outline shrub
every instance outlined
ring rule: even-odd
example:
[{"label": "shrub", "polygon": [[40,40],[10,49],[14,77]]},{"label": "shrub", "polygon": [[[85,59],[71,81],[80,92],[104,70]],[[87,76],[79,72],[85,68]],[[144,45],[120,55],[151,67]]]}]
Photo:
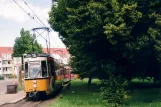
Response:
[{"label": "shrub", "polygon": [[7,78],[11,79],[16,78],[16,75],[15,74],[11,74],[7,76],[9,77]]},{"label": "shrub", "polygon": [[103,100],[107,105],[109,107],[120,107],[123,103],[124,100],[129,98],[127,94],[127,91],[125,90],[125,86],[127,86],[127,82],[120,77],[122,76],[117,76],[117,77],[113,75],[110,75],[108,79],[104,80],[102,80],[101,89],[101,93]]},{"label": "shrub", "polygon": [[4,80],[4,76],[1,76],[0,74],[0,80]]}]

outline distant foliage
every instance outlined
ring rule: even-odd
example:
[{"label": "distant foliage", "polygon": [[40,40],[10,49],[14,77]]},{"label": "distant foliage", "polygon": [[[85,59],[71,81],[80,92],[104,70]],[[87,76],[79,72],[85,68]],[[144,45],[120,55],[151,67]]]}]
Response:
[{"label": "distant foliage", "polygon": [[0,80],[4,80],[4,76],[1,76],[0,74]]},{"label": "distant foliage", "polygon": [[[23,30],[25,29],[21,29],[20,36],[21,37],[18,37],[15,39],[15,43],[13,49],[14,47],[14,50],[12,56],[15,57],[22,57],[23,55],[24,54],[33,53],[33,51],[37,53],[42,53],[42,47],[35,39],[35,35],[30,34],[30,32],[28,31]],[[34,39],[34,43],[33,41]]]}]

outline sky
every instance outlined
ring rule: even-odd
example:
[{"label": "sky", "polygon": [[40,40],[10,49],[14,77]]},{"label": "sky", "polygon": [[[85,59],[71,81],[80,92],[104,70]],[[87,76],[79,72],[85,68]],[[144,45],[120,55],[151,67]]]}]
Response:
[{"label": "sky", "polygon": [[[13,47],[15,42],[14,41],[16,37],[20,37],[20,31],[23,27],[26,31],[27,30],[31,31],[31,33],[33,33],[32,30],[31,30],[32,28],[41,27],[36,21],[38,21],[38,20],[31,11],[25,4],[24,1],[28,4],[41,20],[47,27],[50,27],[47,20],[49,19],[48,14],[48,13],[50,10],[52,2],[51,1],[53,0],[15,0],[17,3],[29,13],[30,13],[30,16],[34,17],[35,20],[31,19],[21,8],[19,8],[17,4],[15,4],[13,0],[0,0],[0,47],[3,47],[7,46]],[[65,46],[59,38],[58,35],[58,33],[52,30],[49,34],[51,44],[50,47],[59,48],[64,48]],[[37,40],[44,48],[46,47],[46,43],[44,39],[40,36],[37,39]],[[44,32],[43,34],[44,38],[47,34],[47,32]],[[42,31],[37,31],[40,32]]]}]

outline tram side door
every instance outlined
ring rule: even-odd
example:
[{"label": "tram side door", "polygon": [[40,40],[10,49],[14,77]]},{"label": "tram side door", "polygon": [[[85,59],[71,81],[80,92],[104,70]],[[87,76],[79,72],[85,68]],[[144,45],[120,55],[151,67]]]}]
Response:
[{"label": "tram side door", "polygon": [[50,81],[53,88],[55,84],[56,76],[54,66],[54,61],[52,60],[48,60],[47,63],[48,67],[48,71],[50,79]]}]

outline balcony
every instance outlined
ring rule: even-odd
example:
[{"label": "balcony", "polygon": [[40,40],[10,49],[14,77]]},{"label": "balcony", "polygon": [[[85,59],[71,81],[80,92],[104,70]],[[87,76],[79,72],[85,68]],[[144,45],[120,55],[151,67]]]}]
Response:
[{"label": "balcony", "polygon": [[10,70],[11,71],[2,71],[2,74],[13,74],[14,72]]},{"label": "balcony", "polygon": [[2,58],[3,61],[12,61],[12,59],[10,58]]},{"label": "balcony", "polygon": [[13,64],[2,64],[2,68],[5,67],[13,67]]}]

